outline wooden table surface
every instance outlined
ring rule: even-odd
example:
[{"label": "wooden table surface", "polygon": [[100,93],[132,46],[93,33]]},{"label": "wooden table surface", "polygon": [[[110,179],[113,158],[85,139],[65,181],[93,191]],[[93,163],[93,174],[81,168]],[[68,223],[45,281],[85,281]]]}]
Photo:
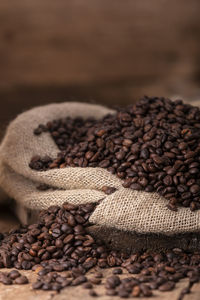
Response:
[{"label": "wooden table surface", "polygon": [[[35,281],[37,277],[35,272],[30,271],[19,271],[29,278],[30,283],[26,285],[21,285],[6,286],[0,283],[0,300],[13,300],[13,295],[16,300],[64,300],[68,299],[73,300],[79,300],[81,296],[85,300],[91,300],[95,298],[88,295],[88,291],[83,289],[79,286],[75,287],[69,287],[62,290],[59,294],[55,292],[49,291],[40,291],[32,290],[31,283]],[[0,207],[0,232],[5,232],[17,227],[19,223],[12,213],[5,207]],[[180,293],[183,288],[187,286],[188,281],[185,279],[179,282],[176,286],[175,290],[170,292],[163,292],[155,291],[152,300],[170,300],[177,300]],[[200,283],[196,284],[192,287],[192,293],[184,296],[184,300],[200,300]],[[122,298],[116,297],[105,296],[105,289],[103,285],[98,285],[100,286],[96,286],[95,291],[100,295],[97,299],[102,300],[109,300],[114,299],[119,300]],[[112,273],[112,268],[108,269],[102,269],[105,276]],[[88,274],[88,279],[95,270],[96,269],[92,269]],[[120,275],[123,279],[127,274],[125,270],[123,275]],[[150,299],[145,297],[140,297],[141,300],[145,300]],[[1,269],[1,271],[10,271],[10,269]]]}]

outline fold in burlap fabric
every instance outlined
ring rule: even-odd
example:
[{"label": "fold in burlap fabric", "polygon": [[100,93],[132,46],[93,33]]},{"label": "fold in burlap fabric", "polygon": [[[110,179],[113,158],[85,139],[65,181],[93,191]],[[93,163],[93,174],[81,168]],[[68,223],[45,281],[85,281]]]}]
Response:
[{"label": "fold in burlap fabric", "polygon": [[[190,209],[181,207],[177,212],[170,211],[166,206],[168,201],[156,193],[150,193],[123,188],[121,180],[104,169],[98,168],[81,168],[77,167],[73,168],[69,167],[62,169],[54,169],[40,172],[30,169],[29,164],[32,157],[36,155],[42,156],[48,155],[55,159],[59,150],[48,132],[38,136],[33,135],[33,130],[40,124],[44,124],[50,120],[62,118],[69,116],[73,117],[80,116],[86,118],[90,116],[100,118],[109,113],[115,113],[115,111],[106,108],[102,106],[79,103],[62,103],[60,104],[52,104],[45,106],[35,108],[20,115],[10,124],[0,147],[0,186],[10,197],[14,199],[23,206],[34,210],[46,208],[52,205],[60,205],[66,201],[76,204],[101,201],[91,216],[90,221],[95,224],[127,231],[142,233],[156,233],[172,235],[178,233],[200,231],[200,211],[191,212]],[[105,195],[101,190],[103,186],[115,187],[117,189],[112,195]],[[37,186],[43,183],[55,188],[45,191],[38,191]]]}]

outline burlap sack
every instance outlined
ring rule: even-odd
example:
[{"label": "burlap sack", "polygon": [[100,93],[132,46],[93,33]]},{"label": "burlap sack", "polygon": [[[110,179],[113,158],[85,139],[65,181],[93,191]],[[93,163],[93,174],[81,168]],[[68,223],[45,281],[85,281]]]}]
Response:
[{"label": "burlap sack", "polygon": [[[59,205],[66,201],[77,204],[102,200],[89,219],[92,223],[109,227],[113,227],[122,230],[141,233],[160,233],[170,235],[177,233],[200,231],[200,211],[191,212],[188,208],[179,208],[177,212],[170,211],[166,206],[168,201],[156,193],[150,193],[123,188],[121,180],[104,169],[98,168],[76,168],[53,169],[48,171],[38,172],[29,168],[29,163],[32,157],[37,154],[42,156],[47,155],[53,157],[57,156],[58,150],[49,133],[44,133],[39,136],[34,136],[33,131],[39,124],[43,124],[51,120],[61,118],[68,116],[74,117],[78,116],[87,117],[92,116],[96,118],[100,118],[108,113],[116,113],[114,111],[98,105],[94,105],[79,103],[64,103],[60,104],[52,104],[45,106],[35,108],[20,115],[9,125],[6,134],[0,147],[0,186],[8,195],[24,206],[33,209],[42,209],[54,204]],[[117,189],[112,195],[105,195],[100,189],[104,186],[111,186]],[[36,187],[41,183],[45,183],[55,188],[55,190],[39,191]]]}]

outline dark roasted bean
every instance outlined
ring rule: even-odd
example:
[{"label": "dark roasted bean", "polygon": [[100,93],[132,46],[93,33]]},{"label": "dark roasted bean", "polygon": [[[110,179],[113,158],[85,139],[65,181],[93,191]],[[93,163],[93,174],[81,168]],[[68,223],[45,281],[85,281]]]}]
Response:
[{"label": "dark roasted bean", "polygon": [[4,284],[5,285],[11,285],[12,283],[11,277],[10,279],[7,275],[8,274],[2,273],[0,273],[0,282]]},{"label": "dark roasted bean", "polygon": [[18,272],[20,271],[14,270],[12,271],[8,274],[9,278],[11,278],[13,280],[22,275]]},{"label": "dark roasted bean", "polygon": [[10,255],[3,251],[1,254],[2,260],[4,267],[8,268],[11,267],[12,264],[11,261]]},{"label": "dark roasted bean", "polygon": [[119,297],[124,298],[128,298],[129,296],[129,292],[123,289],[120,289],[118,292]]},{"label": "dark roasted bean", "polygon": [[36,281],[36,282],[32,284],[32,288],[35,289],[41,289],[43,285],[43,282],[41,281]]},{"label": "dark roasted bean", "polygon": [[174,289],[175,285],[175,283],[171,281],[169,281],[159,286],[159,290],[162,291],[169,291],[173,289]]},{"label": "dark roasted bean", "polygon": [[101,284],[101,279],[100,278],[92,277],[91,279],[90,277],[90,282],[94,284],[98,284],[96,285]]},{"label": "dark roasted bean", "polygon": [[121,268],[115,268],[113,271],[114,276],[115,275],[124,273],[123,272]]},{"label": "dark roasted bean", "polygon": [[120,278],[118,276],[114,275],[109,277],[108,277],[106,281],[106,283],[110,288],[114,288],[120,284]]},{"label": "dark roasted bean", "polygon": [[89,282],[85,282],[82,286],[83,288],[88,289],[92,289],[93,287],[93,285]]},{"label": "dark roasted bean", "polygon": [[83,275],[80,276],[73,280],[72,285],[75,285],[73,286],[79,285],[87,281],[87,278]]},{"label": "dark roasted bean", "polygon": [[190,192],[193,194],[199,193],[200,191],[200,186],[195,184],[190,187]]},{"label": "dark roasted bean", "polygon": [[19,285],[23,284],[27,284],[28,282],[28,278],[25,276],[20,276],[16,278],[14,282],[15,284],[19,284]]},{"label": "dark roasted bean", "polygon": [[93,297],[97,297],[98,295],[92,288],[89,292],[89,295]]},{"label": "dark roasted bean", "polygon": [[67,235],[65,239],[62,241],[66,244],[67,244],[73,241],[74,237],[74,235],[72,234],[68,234],[70,235]]},{"label": "dark roasted bean", "polygon": [[144,297],[151,297],[152,296],[152,292],[150,288],[146,285],[145,284],[141,284],[140,287],[141,290]]},{"label": "dark roasted bean", "polygon": [[104,275],[100,272],[96,272],[95,274],[94,272],[94,277],[98,278],[102,278],[103,276]]}]

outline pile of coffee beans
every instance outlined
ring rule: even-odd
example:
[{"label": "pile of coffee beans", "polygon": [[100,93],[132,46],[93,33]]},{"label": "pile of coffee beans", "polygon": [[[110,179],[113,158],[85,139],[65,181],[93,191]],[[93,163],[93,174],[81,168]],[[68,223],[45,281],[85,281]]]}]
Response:
[{"label": "pile of coffee beans", "polygon": [[22,276],[20,272],[16,270],[13,270],[9,272],[0,272],[0,282],[4,284],[4,285],[19,284],[19,285],[23,284],[27,284],[29,282],[27,277],[23,275]]},{"label": "pile of coffee beans", "polygon": [[[183,278],[188,278],[188,287],[184,289],[181,295],[189,293],[192,285],[200,280],[200,252],[193,253],[184,251],[178,248],[161,252],[143,251],[129,255],[130,254],[113,251],[107,248],[102,241],[96,239],[88,233],[88,229],[91,225],[88,220],[90,216],[97,204],[90,203],[78,206],[66,203],[61,207],[53,206],[48,209],[41,212],[39,220],[35,225],[23,226],[4,235],[0,243],[0,268],[13,268],[18,269],[7,273],[0,273],[0,282],[7,285],[13,283],[20,284],[24,284],[28,282],[27,278],[20,274],[17,270],[31,270],[37,273],[38,279],[33,283],[32,288],[37,289],[59,291],[64,288],[80,285],[85,289],[88,289],[91,296],[98,296],[95,287],[102,284],[105,288],[105,294],[113,296],[117,295],[123,298],[145,296],[149,297],[153,295],[153,290],[165,291],[169,291],[174,289],[178,281]],[[112,274],[103,279],[103,268],[112,268]],[[96,270],[91,277],[90,269]],[[124,273],[131,274],[127,277],[123,277]]]},{"label": "pile of coffee beans", "polygon": [[119,110],[115,115],[108,115],[100,120],[96,120],[89,118],[85,120],[80,117],[73,119],[68,117],[64,119],[54,120],[49,122],[45,125],[39,125],[34,132],[36,136],[48,130],[60,150],[57,158],[43,157],[35,156],[30,163],[30,167],[35,170],[46,170],[54,168],[75,167],[96,167],[105,168],[110,172],[116,175],[124,181],[123,186],[129,188],[140,191],[152,192],[156,192],[168,199],[168,207],[172,210],[177,210],[178,205],[190,208],[192,210],[200,209],[200,109],[184,103],[180,100],[172,102],[171,100],[157,97],[151,98],[145,97],[135,104]]}]

